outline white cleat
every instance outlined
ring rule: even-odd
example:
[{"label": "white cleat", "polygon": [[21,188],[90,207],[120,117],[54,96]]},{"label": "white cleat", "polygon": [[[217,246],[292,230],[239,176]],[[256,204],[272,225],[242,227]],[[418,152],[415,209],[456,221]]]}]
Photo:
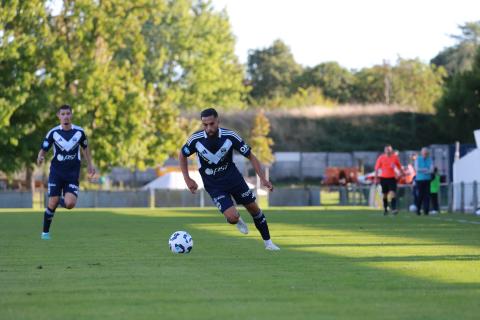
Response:
[{"label": "white cleat", "polygon": [[243,234],[248,234],[249,230],[248,231],[248,227],[242,219],[243,218],[239,218],[239,219],[236,225],[237,229]]},{"label": "white cleat", "polygon": [[266,250],[275,251],[279,251],[280,249],[279,247],[274,244],[271,240],[267,240],[263,241],[265,242],[265,248]]},{"label": "white cleat", "polygon": [[50,234],[47,232],[42,232],[41,237],[42,240],[51,240]]}]

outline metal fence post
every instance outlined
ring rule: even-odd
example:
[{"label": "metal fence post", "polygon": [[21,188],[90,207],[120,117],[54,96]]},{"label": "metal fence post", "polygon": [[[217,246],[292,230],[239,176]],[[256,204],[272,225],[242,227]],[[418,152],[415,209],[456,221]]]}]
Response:
[{"label": "metal fence post", "polygon": [[473,184],[473,199],[472,197],[473,203],[473,212],[475,213],[478,207],[478,186],[477,181],[474,181]]},{"label": "metal fence post", "polygon": [[464,213],[465,211],[465,186],[464,182],[461,182],[460,185],[460,209],[461,213]]},{"label": "metal fence post", "polygon": [[453,212],[453,184],[451,181],[448,185],[447,194],[447,198],[448,204],[447,202],[448,208],[448,212],[451,213]]}]

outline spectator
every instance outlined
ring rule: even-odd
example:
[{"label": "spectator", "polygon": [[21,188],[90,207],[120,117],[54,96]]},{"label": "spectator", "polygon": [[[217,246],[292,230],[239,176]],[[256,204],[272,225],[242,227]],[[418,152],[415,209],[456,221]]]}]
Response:
[{"label": "spectator", "polygon": [[431,212],[432,214],[436,214],[440,212],[438,195],[440,187],[440,176],[438,173],[438,169],[436,166],[433,171],[433,176],[430,185],[430,194],[432,206],[433,210]]},{"label": "spectator", "polygon": [[415,180],[418,190],[418,194],[416,206],[417,208],[417,215],[421,215],[422,204],[423,206],[425,216],[429,214],[430,196],[430,186],[431,174],[433,170],[432,161],[430,157],[428,148],[425,147],[421,149],[421,155],[416,159],[415,166],[416,176]]},{"label": "spectator", "polygon": [[417,153],[412,153],[410,157],[410,160],[407,169],[406,176],[407,174],[406,183],[411,184],[412,184],[412,193],[413,203],[410,207],[410,211],[417,211],[417,207],[416,206],[418,199],[418,187],[415,180],[416,176],[415,165],[417,157]]}]

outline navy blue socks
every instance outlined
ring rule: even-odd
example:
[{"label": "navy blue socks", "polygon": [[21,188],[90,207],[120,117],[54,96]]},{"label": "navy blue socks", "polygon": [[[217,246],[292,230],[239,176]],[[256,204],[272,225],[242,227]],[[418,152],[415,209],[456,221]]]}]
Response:
[{"label": "navy blue socks", "polygon": [[44,217],[43,232],[48,233],[54,216],[55,210],[54,208],[53,210],[47,207],[46,211],[45,209]]},{"label": "navy blue socks", "polygon": [[265,217],[262,211],[260,211],[257,215],[253,216],[254,223],[261,235],[263,240],[269,240],[270,238],[269,230],[267,222]]}]

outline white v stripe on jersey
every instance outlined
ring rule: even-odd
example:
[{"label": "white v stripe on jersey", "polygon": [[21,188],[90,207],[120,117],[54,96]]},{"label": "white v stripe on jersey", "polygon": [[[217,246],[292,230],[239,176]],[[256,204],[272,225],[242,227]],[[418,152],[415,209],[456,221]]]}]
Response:
[{"label": "white v stripe on jersey", "polygon": [[232,146],[234,144],[230,141],[232,140],[227,139],[222,146],[215,154],[218,158],[219,157],[221,161],[223,158],[228,152]]},{"label": "white v stripe on jersey", "polygon": [[73,149],[79,142],[82,135],[81,132],[76,132],[70,140],[67,140],[61,136],[61,135],[56,132],[53,133],[53,138],[56,144],[62,151],[64,150],[69,151]]},{"label": "white v stripe on jersey", "polygon": [[198,154],[208,161],[217,164],[220,162],[229,151],[233,144],[229,139],[227,139],[219,150],[214,154],[209,151],[202,143],[198,142],[197,142],[195,146],[198,152]]},{"label": "white v stripe on jersey", "polygon": [[210,152],[202,143],[198,142],[195,145],[196,148],[199,156],[203,157],[206,161],[217,164],[220,162],[220,158],[216,155]]}]

